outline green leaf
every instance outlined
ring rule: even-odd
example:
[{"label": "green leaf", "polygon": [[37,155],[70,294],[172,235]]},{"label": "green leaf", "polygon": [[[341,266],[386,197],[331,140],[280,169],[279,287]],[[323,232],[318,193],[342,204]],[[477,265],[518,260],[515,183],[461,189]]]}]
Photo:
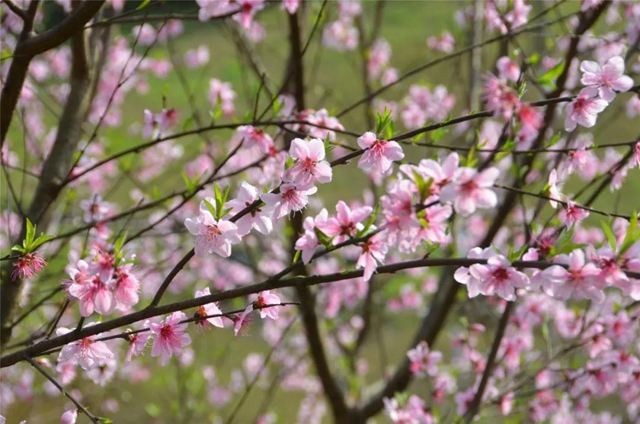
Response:
[{"label": "green leaf", "polygon": [[39,247],[41,245],[53,239],[54,237],[55,236],[42,234],[31,244],[31,251],[33,251]]},{"label": "green leaf", "polygon": [[97,418],[99,422],[106,424],[112,424],[113,422],[114,421],[110,419],[105,417],[95,417]]},{"label": "green leaf", "polygon": [[209,201],[205,199],[204,202],[207,208],[211,214],[211,215],[215,217],[216,216],[216,212],[215,208]]},{"label": "green leaf", "polygon": [[331,239],[319,229],[317,228],[318,227],[314,228],[314,233],[315,232],[319,242],[326,248],[329,248],[331,243]]},{"label": "green leaf", "polygon": [[16,251],[20,252],[24,254],[28,253],[22,246],[18,245],[14,245],[11,249],[12,251]]},{"label": "green leaf", "polygon": [[193,122],[194,119],[192,115],[185,120],[183,124],[182,129],[183,132],[186,131]]},{"label": "green leaf", "polygon": [[141,10],[145,8],[150,4],[151,0],[143,0],[140,5],[135,9],[137,10]]},{"label": "green leaf", "polygon": [[542,56],[538,53],[533,53],[527,60],[528,64],[531,65],[535,65],[540,62],[541,57]]},{"label": "green leaf", "polygon": [[523,97],[527,90],[526,89],[526,82],[524,79],[518,88],[518,97],[521,99]]},{"label": "green leaf", "polygon": [[612,250],[616,251],[616,239],[614,234],[611,228],[606,222],[602,221],[601,226],[610,245]]},{"label": "green leaf", "polygon": [[638,213],[639,212],[635,211],[631,214],[631,218],[629,223],[629,227],[627,228],[627,232],[623,241],[620,246],[619,255],[623,254],[640,239],[640,231],[638,231]]},{"label": "green leaf", "polygon": [[36,228],[29,219],[30,218],[26,218],[26,228],[27,226],[25,240],[26,244],[24,247],[29,248],[33,242],[35,238]]},{"label": "green leaf", "polygon": [[381,208],[380,203],[376,203],[376,204],[373,211],[365,223],[364,226],[363,230],[362,230],[358,233],[358,237],[360,237],[365,234],[367,233],[367,232],[371,227],[374,223],[379,213]]},{"label": "green leaf", "polygon": [[299,260],[301,256],[302,251],[300,250],[296,250],[296,251],[293,258],[292,263],[293,264],[294,264],[299,261]]},{"label": "green leaf", "polygon": [[391,120],[391,111],[385,107],[384,111],[382,115],[376,112],[376,117],[375,115],[376,123],[376,135],[380,136],[389,124]]},{"label": "green leaf", "polygon": [[443,127],[442,127],[430,132],[430,139],[431,139],[433,143],[437,143],[443,137],[450,132],[449,128]]},{"label": "green leaf", "polygon": [[557,78],[561,75],[564,70],[565,66],[565,62],[560,62],[544,74],[538,79],[538,83],[544,87],[552,90],[556,88],[556,82]]}]

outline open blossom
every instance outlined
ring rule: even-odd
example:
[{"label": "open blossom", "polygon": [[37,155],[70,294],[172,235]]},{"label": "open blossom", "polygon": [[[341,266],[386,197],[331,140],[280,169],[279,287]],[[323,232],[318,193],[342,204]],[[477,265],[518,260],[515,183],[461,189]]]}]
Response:
[{"label": "open blossom", "polygon": [[[513,301],[516,299],[515,292],[515,288],[522,288],[529,285],[529,278],[523,273],[510,266],[511,264],[508,259],[501,255],[493,255],[487,259],[487,264],[475,264],[470,266],[467,272],[466,268],[462,268],[456,271],[454,275],[454,279],[459,282],[468,286],[474,285],[480,293],[486,296],[496,295],[508,301]],[[472,279],[476,281],[469,281]]]},{"label": "open blossom", "polygon": [[181,353],[183,348],[191,344],[191,339],[186,332],[187,328],[187,323],[180,323],[188,317],[182,312],[178,311],[173,313],[160,323],[149,323],[150,331],[156,336],[152,348],[151,356],[156,357],[160,356],[160,364],[164,366],[173,354],[177,355]]},{"label": "open blossom", "polygon": [[494,167],[488,168],[479,173],[474,168],[463,167],[456,170],[452,182],[443,188],[440,192],[440,200],[443,202],[453,202],[454,208],[456,212],[463,216],[468,216],[475,212],[477,208],[491,208],[496,206],[497,202],[497,197],[494,191],[490,189],[499,175],[499,170]]},{"label": "open blossom", "polygon": [[521,102],[518,96],[518,93],[501,80],[492,74],[488,74],[485,78],[484,90],[483,91],[482,96],[486,103],[487,110],[492,111],[496,116],[500,116],[509,121],[513,116],[513,114],[518,112],[521,106]]},{"label": "open blossom", "polygon": [[63,413],[61,417],[61,424],[75,424],[78,416],[78,410],[74,409],[72,410],[68,410]]},{"label": "open blossom", "polygon": [[304,234],[295,242],[295,249],[301,251],[302,260],[306,265],[310,262],[316,250],[320,245],[315,229],[328,220],[328,213],[326,209],[324,209],[314,218],[310,217],[306,217],[303,223]]},{"label": "open blossom", "polygon": [[257,145],[262,153],[267,154],[275,147],[273,139],[269,134],[262,130],[249,125],[238,127],[236,131],[238,135],[243,141],[243,147],[249,148]]},{"label": "open blossom", "polygon": [[400,170],[413,180],[413,171],[417,172],[423,176],[425,180],[431,179],[430,194],[438,194],[442,188],[452,182],[456,171],[459,166],[459,156],[456,152],[450,154],[445,158],[439,162],[432,159],[424,159],[420,161],[419,166],[409,165],[401,165]]},{"label": "open blossom", "polygon": [[378,263],[382,264],[387,252],[387,246],[382,236],[380,235],[374,235],[367,241],[360,245],[362,251],[356,264],[356,268],[364,268],[364,272],[363,277],[365,281],[369,281],[374,273]]},{"label": "open blossom", "polygon": [[259,293],[258,298],[254,303],[254,307],[259,310],[261,318],[269,317],[270,318],[276,320],[279,318],[278,312],[281,306],[269,306],[272,305],[279,305],[282,303],[279,297],[275,293],[270,290],[267,290]]},{"label": "open blossom", "polygon": [[215,78],[210,80],[209,95],[209,100],[212,106],[217,105],[220,101],[220,107],[226,116],[231,116],[235,110],[234,101],[236,97],[236,93],[232,88],[231,84],[227,82],[223,82]]},{"label": "open blossom", "polygon": [[404,154],[400,145],[394,141],[378,140],[376,136],[373,132],[367,132],[357,139],[359,147],[366,150],[358,163],[358,167],[366,171],[372,171],[382,175],[387,175],[390,171],[392,166],[392,162],[400,160],[404,158]]},{"label": "open blossom", "polygon": [[243,28],[247,30],[252,26],[253,18],[257,11],[261,10],[264,6],[264,0],[237,0],[235,1],[240,7],[240,12],[233,15],[233,19],[240,23]]},{"label": "open blossom", "polygon": [[560,221],[566,225],[573,225],[580,222],[585,219],[589,216],[589,212],[586,210],[578,206],[572,201],[567,201],[566,207],[560,211],[559,215]]},{"label": "open blossom", "polygon": [[633,79],[623,74],[625,65],[623,57],[615,56],[608,59],[604,66],[600,66],[598,63],[591,61],[583,61],[579,67],[583,74],[581,81],[584,85],[589,87],[595,90],[601,99],[611,103],[615,97],[616,92],[626,92],[633,86]]},{"label": "open blossom", "polygon": [[596,124],[597,116],[600,113],[608,106],[608,102],[605,99],[593,98],[583,90],[576,98],[576,99],[567,105],[566,109],[565,126],[565,130],[570,132],[575,130],[578,124],[590,129]]},{"label": "open blossom", "polygon": [[[273,228],[273,224],[271,218],[271,213],[261,208],[254,208],[251,212],[246,214],[236,221],[237,230],[237,234],[241,237],[246,235],[254,228],[262,234],[269,234]],[[231,214],[236,214],[248,207],[259,198],[258,188],[243,181],[238,191],[238,197],[228,202],[227,205],[232,208]]]},{"label": "open blossom", "polygon": [[114,295],[114,299],[116,303],[116,308],[120,310],[125,311],[129,309],[138,303],[140,287],[139,281],[132,272],[133,264],[129,263],[117,268],[115,272],[115,276],[113,284]]},{"label": "open blossom", "polygon": [[38,274],[46,265],[45,259],[35,252],[31,252],[22,255],[13,262],[14,269],[11,275],[12,280],[14,281],[20,278],[31,278]]},{"label": "open blossom", "polygon": [[[196,324],[205,327],[209,325],[215,326],[219,328],[223,328],[224,324],[222,318],[222,313],[216,303],[212,302],[212,303],[201,305],[198,309],[195,314],[198,317],[209,317],[202,320],[196,321]],[[210,295],[210,289],[207,287],[200,291],[196,291],[195,296],[196,298]],[[220,315],[218,316],[210,317],[213,315]]]},{"label": "open blossom", "polygon": [[520,76],[520,68],[517,63],[512,60],[507,56],[500,57],[496,63],[496,64],[499,73],[499,77],[502,79],[509,80],[515,82],[517,82]]},{"label": "open blossom", "polygon": [[89,265],[83,260],[79,260],[77,264],[77,268],[71,268],[69,272],[71,279],[65,282],[68,294],[79,301],[80,310],[82,317],[89,317],[94,311],[102,315],[111,314],[117,305],[112,289],[113,281],[109,278],[105,281],[89,269]]},{"label": "open blossom", "polygon": [[103,219],[109,211],[109,204],[103,201],[100,194],[94,194],[90,200],[84,200],[80,201],[80,207],[84,210],[83,221],[89,223],[95,221],[99,221]]},{"label": "open blossom", "polygon": [[550,200],[550,203],[553,208],[557,208],[559,202],[564,202],[565,196],[562,192],[562,187],[565,182],[559,179],[557,171],[554,168],[550,173],[548,180],[548,196]]},{"label": "open blossom", "polygon": [[[149,331],[145,331],[127,335],[127,339],[129,343],[129,347],[126,353],[125,358],[125,362],[130,362],[133,356],[137,356],[141,355],[146,347],[148,342],[153,334]],[[145,323],[145,327],[149,325],[148,321]]]},{"label": "open blossom", "polygon": [[313,185],[315,183],[327,183],[331,182],[332,176],[332,170],[330,164],[325,160],[325,154],[324,143],[319,139],[312,139],[308,141],[297,138],[292,140],[289,153],[292,158],[296,160],[293,166],[285,171],[284,180],[297,185],[301,187]]},{"label": "open blossom", "polygon": [[324,45],[335,50],[340,51],[354,50],[358,44],[359,31],[352,23],[350,19],[343,19],[345,18],[327,24],[324,29],[322,38]]},{"label": "open blossom", "polygon": [[560,255],[556,258],[556,262],[567,264],[568,268],[558,265],[554,265],[543,271],[542,275],[545,279],[544,289],[547,294],[561,300],[566,300],[570,298],[583,299],[589,299],[595,302],[601,302],[604,298],[604,294],[598,278],[600,271],[593,263],[586,263],[585,255],[582,250],[576,249],[569,255]]},{"label": "open blossom", "polygon": [[261,196],[262,199],[268,206],[273,208],[275,218],[279,219],[287,215],[292,212],[296,212],[305,208],[308,203],[308,196],[317,192],[317,187],[312,187],[298,190],[294,184],[283,184],[280,188],[280,193],[268,193]]},{"label": "open blossom", "polygon": [[[58,359],[58,368],[67,363],[80,365],[84,370],[88,370],[105,362],[113,358],[114,354],[110,351],[105,342],[94,340],[96,336],[91,336],[65,345],[60,352]],[[56,335],[63,335],[73,330],[61,327],[56,330]],[[95,324],[92,323],[86,326]]]},{"label": "open blossom", "polygon": [[455,39],[449,31],[443,31],[439,38],[435,36],[430,36],[427,40],[427,44],[430,49],[446,53],[451,53],[455,48]]},{"label": "open blossom", "polygon": [[373,209],[369,206],[357,207],[352,210],[345,202],[339,201],[336,206],[337,213],[335,217],[331,216],[325,221],[317,224],[318,228],[325,234],[330,237],[334,237],[333,243],[338,244],[343,242],[349,237],[355,236],[358,231],[364,228],[362,222],[371,214]]},{"label": "open blossom", "polygon": [[410,368],[412,373],[420,375],[427,375],[434,377],[438,372],[437,364],[442,358],[442,353],[437,351],[430,351],[428,344],[424,341],[422,341],[413,349],[408,351],[407,355],[411,363]]},{"label": "open blossom", "polygon": [[208,210],[200,210],[200,214],[196,219],[186,218],[185,225],[191,234],[196,235],[195,250],[195,254],[200,257],[206,256],[206,254],[215,253],[223,257],[229,257],[231,253],[231,246],[240,242],[241,238],[237,233],[237,227],[234,223],[222,219],[218,221],[214,218]]}]

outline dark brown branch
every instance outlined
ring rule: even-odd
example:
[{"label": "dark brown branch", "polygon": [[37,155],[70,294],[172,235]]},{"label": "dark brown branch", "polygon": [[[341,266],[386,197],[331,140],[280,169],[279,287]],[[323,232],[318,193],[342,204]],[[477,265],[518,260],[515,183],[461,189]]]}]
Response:
[{"label": "dark brown branch", "polygon": [[0,99],[0,148],[3,146],[12,120],[13,113],[15,109],[33,56],[20,54],[20,46],[28,39],[33,28],[33,24],[40,0],[32,0],[26,13],[26,18],[23,23],[23,28],[18,39],[18,43],[14,52],[11,64],[5,80]]},{"label": "dark brown branch", "polygon": [[[43,165],[42,172],[31,204],[27,213],[28,218],[40,228],[47,228],[50,216],[50,210],[49,206],[53,204],[64,186],[64,182],[73,162],[73,156],[80,138],[83,113],[87,105],[86,99],[90,81],[84,33],[80,31],[73,36],[71,45],[72,59],[70,81],[70,90],[62,115],[58,124],[58,131],[53,147]],[[10,276],[9,267],[13,263],[6,263],[2,270],[2,285],[0,289],[0,322],[1,326],[0,339],[3,344],[9,340],[12,328],[9,322],[16,309],[17,300],[23,284],[21,279],[13,280]],[[15,243],[21,242],[25,235],[26,228],[24,224]],[[102,4],[102,2],[89,2],[79,6],[76,11],[85,8],[87,4],[97,3]]]},{"label": "dark brown branch", "polygon": [[499,348],[509,321],[510,316],[513,311],[515,306],[515,302],[508,302],[502,314],[486,364],[485,368],[482,375],[481,380],[477,389],[475,395],[468,408],[468,410],[464,417],[465,423],[470,423],[477,414],[489,379],[493,370]]},{"label": "dark brown branch", "polygon": [[70,394],[66,391],[58,381],[53,377],[39,364],[34,360],[29,357],[25,357],[26,362],[27,361],[38,371],[56,387],[66,397],[72,402],[80,412],[84,413],[93,423],[100,423],[100,420],[92,414]]},{"label": "dark brown branch", "polygon": [[[262,291],[302,285],[311,286],[362,277],[364,272],[362,268],[352,271],[321,275],[293,277],[274,282],[266,280],[260,283],[239,287],[205,296],[145,309],[107,321],[83,328],[78,332],[72,332],[47,340],[0,358],[0,368],[8,367],[23,360],[25,355],[34,357],[48,351],[82,339],[122,327],[157,316],[201,306],[209,303],[232,299],[258,293]],[[486,264],[486,260],[482,259],[460,258],[427,258],[386,265],[377,268],[376,273],[381,274],[391,274],[405,270],[425,267],[470,266],[474,264]],[[513,261],[512,266],[521,269],[531,268],[544,269],[554,265],[565,265],[541,261]],[[640,273],[628,270],[622,270],[631,278],[640,279]]]},{"label": "dark brown branch", "polygon": [[384,86],[374,91],[368,96],[361,99],[337,114],[337,117],[341,117],[355,108],[408,78],[417,74],[433,66],[446,61],[463,55],[474,50],[501,40],[523,33],[532,32],[569,18],[575,14],[569,14],[554,20],[537,25],[522,28],[507,34],[494,37],[477,44],[475,44],[459,50],[448,55],[428,62],[412,70],[407,72],[398,78],[398,80],[390,84]]}]

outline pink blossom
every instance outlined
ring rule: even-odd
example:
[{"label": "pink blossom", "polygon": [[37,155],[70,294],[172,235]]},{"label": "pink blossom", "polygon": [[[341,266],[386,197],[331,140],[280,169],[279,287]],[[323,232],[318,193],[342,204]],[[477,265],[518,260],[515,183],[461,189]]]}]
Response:
[{"label": "pink blossom", "polygon": [[378,77],[391,58],[391,45],[384,38],[380,38],[375,41],[371,47],[367,61],[368,78],[375,79]]},{"label": "pink blossom", "polygon": [[325,154],[324,143],[319,139],[312,139],[308,141],[297,138],[292,140],[289,152],[290,156],[296,161],[293,166],[286,171],[284,177],[284,181],[297,185],[299,187],[306,187],[311,186],[315,183],[327,183],[331,182],[332,176],[332,170],[330,164],[325,159]]},{"label": "pink blossom", "polygon": [[589,212],[586,210],[578,206],[572,201],[567,201],[566,207],[560,211],[559,216],[560,219],[563,224],[570,226],[580,222],[585,219],[589,216]]},{"label": "pink blossom", "polygon": [[362,251],[356,264],[356,268],[364,268],[364,273],[363,277],[365,281],[369,281],[377,266],[377,262],[382,264],[387,252],[387,247],[382,236],[378,235],[374,235],[367,241],[360,245]]},{"label": "pink blossom", "polygon": [[91,200],[84,200],[80,201],[80,206],[84,211],[83,220],[88,223],[102,220],[106,215],[109,211],[109,204],[103,201],[100,194],[94,193],[91,198]]},{"label": "pink blossom", "polygon": [[508,121],[513,117],[513,114],[518,112],[521,106],[521,102],[516,92],[504,82],[492,74],[488,74],[485,78],[484,90],[483,91],[482,96],[486,103],[486,109]]},{"label": "pink blossom", "polygon": [[426,180],[431,179],[430,194],[439,194],[441,189],[453,181],[456,172],[459,166],[459,156],[456,152],[450,154],[443,160],[439,162],[432,159],[425,159],[421,160],[418,167],[411,165],[401,165],[400,170],[406,174],[409,178],[413,178],[413,172],[414,170],[423,176]]},{"label": "pink blossom", "polygon": [[[127,335],[127,339],[129,343],[129,347],[126,353],[125,358],[125,362],[130,362],[133,356],[137,356],[141,355],[146,347],[148,342],[152,335],[149,331],[144,331],[142,332],[135,333]],[[144,325],[149,325],[147,321]]]},{"label": "pink blossom", "polygon": [[61,424],[75,424],[78,416],[78,410],[73,409],[75,410],[68,410],[63,413],[61,417]]},{"label": "pink blossom", "polygon": [[371,132],[367,132],[357,139],[359,147],[366,150],[358,163],[358,167],[366,171],[374,172],[383,175],[390,173],[392,168],[392,162],[400,160],[404,158],[404,154],[399,144],[394,141],[378,140],[375,134]]},{"label": "pink blossom", "polygon": [[199,11],[199,20],[202,22],[206,21],[216,16],[221,15],[225,13],[237,10],[237,8],[235,5],[231,4],[230,0],[196,0],[196,2],[200,8]]},{"label": "pink blossom", "polygon": [[513,0],[513,9],[505,15],[505,20],[511,24],[509,29],[515,29],[520,27],[524,25],[528,22],[528,15],[532,8],[532,6],[526,4],[524,0]]},{"label": "pink blossom", "polygon": [[295,242],[295,249],[301,251],[302,260],[306,264],[310,262],[316,250],[320,245],[315,229],[315,228],[328,219],[328,212],[324,208],[316,217],[315,219],[311,217],[306,217],[303,223],[304,234]]},{"label": "pink blossom", "polygon": [[558,265],[554,265],[544,270],[542,274],[546,281],[543,287],[546,293],[553,297],[562,300],[566,300],[570,298],[583,299],[589,299],[595,302],[601,302],[604,298],[604,294],[596,277],[600,276],[600,270],[592,263],[586,263],[584,252],[576,248],[570,255],[560,255],[556,257],[556,261],[568,265],[568,269]]},{"label": "pink blossom", "polygon": [[415,348],[408,351],[407,356],[411,362],[410,369],[412,373],[420,375],[427,375],[433,377],[437,375],[438,371],[437,364],[442,358],[442,353],[438,351],[430,351],[428,344],[424,341],[421,341]]},{"label": "pink blossom", "polygon": [[[336,138],[335,130],[341,131],[345,130],[336,117],[330,116],[327,110],[323,108],[313,113],[309,113],[306,119],[310,125],[307,126],[307,131],[310,137],[321,139],[327,139],[334,141]],[[300,119],[302,119],[301,115]]]},{"label": "pink blossom", "polygon": [[208,210],[200,209],[200,215],[195,219],[189,218],[185,219],[185,225],[191,234],[196,235],[195,248],[195,254],[200,257],[204,257],[208,254],[215,253],[223,257],[229,257],[231,254],[231,246],[240,242],[241,238],[237,233],[238,227],[233,223],[223,219],[217,221]]},{"label": "pink blossom", "polygon": [[[196,316],[201,317],[210,317],[205,319],[196,321],[196,324],[205,327],[209,325],[215,326],[219,328],[224,328],[224,324],[222,318],[222,313],[217,304],[218,303],[208,303],[210,304],[201,305],[196,312]],[[210,295],[210,289],[207,287],[200,291],[195,291],[195,298],[197,298]],[[211,316],[213,315],[220,315],[218,316]]]},{"label": "pink blossom", "polygon": [[344,242],[347,238],[355,236],[358,231],[364,228],[362,222],[372,213],[373,209],[369,206],[357,207],[352,210],[345,202],[339,201],[336,206],[337,213],[335,217],[331,216],[326,221],[317,223],[318,228],[326,235],[333,238],[333,243],[338,244]]},{"label": "pink blossom", "polygon": [[132,36],[137,39],[137,41],[140,45],[147,46],[153,44],[156,40],[156,32],[154,27],[148,23],[144,23],[144,24],[137,26],[132,29]]},{"label": "pink blossom", "polygon": [[322,39],[325,46],[338,51],[345,51],[354,50],[358,44],[359,31],[352,23],[350,19],[343,19],[329,23],[325,26]]},{"label": "pink blossom", "polygon": [[258,309],[261,317],[262,318],[268,317],[276,321],[279,317],[278,312],[280,308],[279,306],[269,306],[272,305],[279,305],[282,303],[279,297],[274,293],[270,290],[259,292],[258,299],[254,303],[256,309]]},{"label": "pink blossom", "polygon": [[210,79],[209,98],[211,105],[215,107],[219,102],[222,110],[227,116],[231,116],[235,112],[234,102],[236,95],[235,91],[232,88],[230,83],[221,81],[217,79]]},{"label": "pink blossom", "polygon": [[160,323],[149,323],[150,330],[155,336],[151,354],[152,358],[160,356],[160,363],[162,366],[166,365],[173,354],[179,355],[184,347],[191,344],[191,339],[186,332],[187,328],[187,323],[180,323],[188,317],[182,312],[178,311],[173,313]]},{"label": "pink blossom", "polygon": [[[475,264],[470,266],[468,270],[468,274],[464,274],[465,267],[460,269],[454,274],[454,279],[459,282],[468,286],[472,284],[471,279],[475,280],[473,284],[481,294],[488,296],[497,295],[505,300],[512,301],[516,300],[515,291],[516,288],[524,288],[530,284],[529,279],[524,273],[520,272],[513,268],[507,258],[501,255],[493,255],[487,259],[487,265]],[[472,293],[470,288],[470,298]]]},{"label": "pink blossom", "polygon": [[317,188],[313,187],[302,189],[297,189],[295,185],[291,184],[283,184],[280,188],[280,192],[263,194],[261,198],[269,207],[273,208],[275,218],[279,219],[287,215],[292,212],[296,212],[305,208],[308,203],[308,196],[317,192]]},{"label": "pink blossom", "polygon": [[500,57],[496,63],[496,66],[498,70],[500,79],[509,80],[513,82],[517,82],[520,76],[520,68],[517,63],[512,60],[507,56],[502,56],[504,57]]},{"label": "pink blossom", "polygon": [[252,302],[239,316],[234,316],[230,319],[232,319],[234,323],[234,335],[236,336],[239,334],[245,334],[245,331],[247,331],[250,324],[250,318],[249,314],[254,310],[254,306]]},{"label": "pink blossom", "polygon": [[300,2],[300,0],[283,0],[282,3],[281,7],[286,10],[291,14],[295,14],[299,6]]},{"label": "pink blossom", "polygon": [[553,208],[557,208],[559,202],[563,202],[566,196],[561,192],[564,181],[559,180],[557,171],[554,168],[550,173],[548,180],[548,196],[550,200],[550,203]]},{"label": "pink blossom", "polygon": [[126,311],[138,303],[139,299],[140,284],[137,278],[133,274],[131,269],[134,265],[130,263],[117,268],[115,274],[115,281],[113,285],[114,293],[114,297],[116,302],[116,306],[119,310]]},{"label": "pink blossom", "polygon": [[[236,221],[237,231],[238,236],[242,237],[249,233],[254,228],[262,234],[269,234],[273,228],[272,218],[269,212],[261,208],[254,208],[250,213],[246,214]],[[243,181],[238,191],[237,198],[228,202],[227,206],[232,208],[231,214],[237,214],[254,203],[259,197],[257,188]]]},{"label": "pink blossom", "polygon": [[616,92],[626,92],[633,86],[633,80],[628,76],[624,75],[624,69],[625,65],[623,57],[615,56],[608,59],[604,66],[601,67],[598,63],[591,61],[583,61],[579,67],[583,74],[581,81],[584,85],[589,87],[595,90],[601,98],[607,102],[611,102],[615,97]]},{"label": "pink blossom", "polygon": [[[113,358],[114,354],[110,351],[105,342],[94,340],[96,336],[91,336],[65,345],[60,352],[58,359],[59,367],[67,363],[80,365],[84,370],[88,370],[103,363],[108,360]],[[56,330],[56,335],[63,335],[73,330],[61,327]],[[86,326],[95,324],[93,323]]]},{"label": "pink blossom", "polygon": [[275,147],[272,137],[267,133],[262,130],[249,125],[249,126],[239,126],[236,131],[238,135],[243,141],[243,147],[251,148],[256,145],[262,153],[267,154]]},{"label": "pink blossom", "polygon": [[608,102],[606,100],[597,98],[591,98],[588,94],[583,91],[577,96],[575,100],[568,104],[566,108],[565,130],[570,132],[575,130],[578,124],[579,124],[587,128],[593,127],[596,123],[598,113],[601,113],[608,106]]},{"label": "pink blossom", "polygon": [[44,258],[42,258],[37,252],[29,252],[31,253],[26,253],[14,260],[13,265],[14,268],[11,275],[11,279],[14,281],[21,278],[31,278],[38,274],[47,264]]},{"label": "pink blossom", "polygon": [[479,173],[475,169],[464,167],[456,170],[452,182],[443,188],[440,193],[440,200],[443,202],[453,202],[454,208],[456,212],[463,216],[468,216],[475,212],[477,208],[492,208],[496,206],[497,202],[497,197],[494,191],[490,189],[494,184],[500,173],[498,169],[493,167],[488,168]]},{"label": "pink blossom", "polygon": [[240,8],[240,12],[233,15],[233,19],[240,23],[245,30],[249,29],[253,21],[253,18],[257,11],[261,10],[264,6],[264,0],[234,0]]},{"label": "pink blossom", "polygon": [[72,268],[69,273],[72,279],[66,282],[68,294],[79,301],[80,310],[82,317],[88,317],[95,311],[102,315],[110,314],[116,308],[116,302],[111,287],[113,283],[111,280],[103,281],[99,275],[95,275],[89,268],[89,265],[83,260],[78,260],[77,269]]},{"label": "pink blossom", "polygon": [[210,58],[209,50],[207,46],[203,44],[196,49],[189,50],[185,53],[185,57],[184,61],[188,68],[196,68],[206,64],[209,62]]},{"label": "pink blossom", "polygon": [[455,39],[449,31],[443,31],[439,38],[435,36],[430,36],[427,40],[427,44],[430,49],[446,53],[451,53],[455,48]]}]

